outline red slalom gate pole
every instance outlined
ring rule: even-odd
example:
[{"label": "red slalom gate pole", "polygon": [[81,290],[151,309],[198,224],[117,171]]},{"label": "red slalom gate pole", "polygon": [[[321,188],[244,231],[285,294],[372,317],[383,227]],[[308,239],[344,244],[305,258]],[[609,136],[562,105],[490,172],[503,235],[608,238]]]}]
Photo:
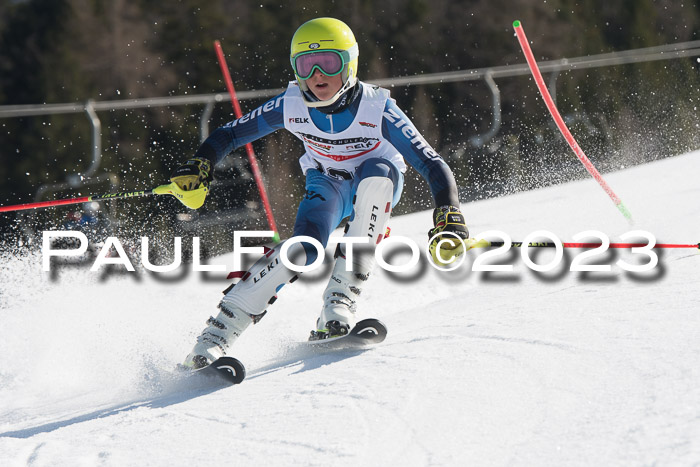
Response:
[{"label": "red slalom gate pole", "polygon": [[545,84],[521,24],[517,19],[513,24],[517,37],[535,81],[548,109],[560,131],[573,151],[589,173],[599,184],[612,200],[618,209],[630,223],[634,223],[630,211],[624,205],[621,200],[613,191],[598,171],[585,154],[576,141],[563,120]]},{"label": "red slalom gate pole", "polygon": [[[274,241],[279,243],[280,239],[278,230],[275,222],[258,163],[251,144],[247,143],[245,147],[248,158],[261,198],[269,226],[274,232]],[[230,95],[234,111],[234,114],[237,119],[242,117],[242,112],[236,94],[233,83],[225,58],[222,47],[219,41],[215,39],[214,44],[218,60],[228,91]]]}]

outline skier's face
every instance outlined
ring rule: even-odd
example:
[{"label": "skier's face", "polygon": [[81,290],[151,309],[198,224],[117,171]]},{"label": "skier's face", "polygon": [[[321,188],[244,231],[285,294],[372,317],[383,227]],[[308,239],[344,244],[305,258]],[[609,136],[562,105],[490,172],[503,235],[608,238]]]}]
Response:
[{"label": "skier's face", "polygon": [[309,89],[319,100],[324,101],[329,99],[339,91],[343,84],[341,74],[333,76],[328,76],[322,73],[320,70],[316,69],[311,77],[310,77],[305,81]]}]

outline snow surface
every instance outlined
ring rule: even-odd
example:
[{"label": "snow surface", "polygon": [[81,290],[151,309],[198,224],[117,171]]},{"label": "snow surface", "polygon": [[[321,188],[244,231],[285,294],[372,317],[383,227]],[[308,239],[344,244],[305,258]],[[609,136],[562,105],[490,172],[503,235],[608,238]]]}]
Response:
[{"label": "snow surface", "polygon": [[[610,273],[575,273],[567,270],[579,250],[567,251],[561,266],[550,273],[533,273],[514,250],[503,259],[516,266],[513,273],[474,273],[469,266],[479,251],[470,252],[467,263],[453,272],[437,272],[423,261],[410,273],[391,275],[379,270],[367,286],[360,307],[361,317],[379,317],[389,326],[387,341],[366,351],[313,352],[302,344],[316,319],[328,269],[314,273],[284,289],[266,317],[242,336],[232,352],[247,365],[248,376],[242,385],[217,389],[174,377],[172,369],[187,354],[227,284],[219,274],[184,273],[172,276],[139,272],[115,275],[92,273],[88,267],[60,267],[54,277],[41,270],[41,257],[4,257],[0,280],[0,465],[10,465],[326,465],[691,465],[700,461],[700,253],[692,249],[659,250],[660,264],[648,274],[630,274],[613,265],[618,258],[633,262],[635,256],[623,249],[594,259],[613,266]],[[585,230],[600,230],[615,240],[629,230],[644,229],[666,243],[696,243],[700,234],[700,151],[612,173],[605,177],[636,218],[631,227],[592,179],[463,205],[472,234],[497,228],[518,241],[533,231],[547,229],[564,241]],[[431,213],[423,212],[391,219],[392,234],[424,243]],[[552,253],[541,250],[532,257],[543,264]],[[230,256],[215,261],[231,266]]]}]

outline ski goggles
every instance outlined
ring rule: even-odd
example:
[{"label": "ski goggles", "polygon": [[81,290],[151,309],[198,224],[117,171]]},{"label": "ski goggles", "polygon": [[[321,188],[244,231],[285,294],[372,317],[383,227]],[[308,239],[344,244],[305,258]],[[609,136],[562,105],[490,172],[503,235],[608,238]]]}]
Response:
[{"label": "ski goggles", "polygon": [[316,69],[328,76],[335,76],[342,72],[345,67],[352,59],[350,52],[346,51],[328,50],[316,51],[301,52],[292,58],[292,65],[295,73],[299,79],[305,80],[310,78]]}]

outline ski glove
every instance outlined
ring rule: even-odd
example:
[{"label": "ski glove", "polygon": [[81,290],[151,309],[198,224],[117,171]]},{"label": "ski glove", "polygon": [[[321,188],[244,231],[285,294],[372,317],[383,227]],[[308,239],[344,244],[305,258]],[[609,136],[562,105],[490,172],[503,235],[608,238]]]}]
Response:
[{"label": "ski glove", "polygon": [[431,241],[429,247],[433,261],[438,265],[441,266],[451,263],[459,256],[465,252],[465,242],[469,237],[469,232],[466,226],[463,214],[458,207],[450,206],[443,206],[436,208],[433,212],[434,228],[428,231],[428,236]]},{"label": "ski glove", "polygon": [[209,183],[213,180],[213,172],[210,161],[204,158],[194,157],[178,167],[171,175],[170,181],[178,185],[178,187],[185,191],[197,190],[201,184],[208,188]]}]

